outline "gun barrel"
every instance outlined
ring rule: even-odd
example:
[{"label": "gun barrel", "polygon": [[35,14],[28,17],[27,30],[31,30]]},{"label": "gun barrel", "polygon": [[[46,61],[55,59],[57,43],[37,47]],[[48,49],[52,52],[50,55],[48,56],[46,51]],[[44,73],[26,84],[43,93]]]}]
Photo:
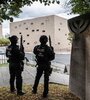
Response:
[{"label": "gun barrel", "polygon": [[49,34],[49,44],[51,48],[51,38]]},{"label": "gun barrel", "polygon": [[21,34],[20,43],[20,49],[23,53],[24,52],[23,41],[23,36]]},{"label": "gun barrel", "polygon": [[20,43],[20,47],[22,44],[23,39],[21,38],[23,38],[21,34]]}]

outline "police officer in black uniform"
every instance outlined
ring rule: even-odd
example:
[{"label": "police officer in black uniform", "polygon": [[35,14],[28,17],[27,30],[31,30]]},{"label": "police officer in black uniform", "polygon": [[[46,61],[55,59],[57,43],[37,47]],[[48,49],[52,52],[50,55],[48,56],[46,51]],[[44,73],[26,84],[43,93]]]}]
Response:
[{"label": "police officer in black uniform", "polygon": [[55,54],[52,46],[52,50],[46,43],[48,42],[48,39],[46,35],[42,35],[39,40],[41,44],[34,47],[33,53],[34,53],[36,57],[36,61],[38,66],[37,69],[37,73],[35,79],[35,84],[34,82],[32,93],[35,93],[33,94],[37,93],[37,89],[39,82],[40,79],[44,71],[44,86],[43,97],[47,97],[49,89],[48,85],[49,81],[50,70],[51,60],[53,60],[55,58]]},{"label": "police officer in black uniform", "polygon": [[10,90],[11,92],[15,92],[15,88],[14,83],[16,77],[16,83],[17,95],[23,95],[26,93],[22,92],[22,75],[21,75],[23,70],[22,67],[22,63],[21,65],[22,59],[23,61],[25,56],[24,52],[21,52],[19,46],[17,45],[18,39],[18,37],[14,35],[10,37],[9,38],[9,39],[11,43],[6,49],[6,57],[8,57],[9,68],[10,76]]}]

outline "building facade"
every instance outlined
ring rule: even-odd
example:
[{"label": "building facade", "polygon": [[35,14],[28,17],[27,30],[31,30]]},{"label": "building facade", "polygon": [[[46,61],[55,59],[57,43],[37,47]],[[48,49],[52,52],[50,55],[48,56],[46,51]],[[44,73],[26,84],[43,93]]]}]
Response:
[{"label": "building facade", "polygon": [[20,39],[21,34],[23,37],[24,44],[23,42],[25,49],[25,51],[29,52],[33,50],[34,46],[38,45],[39,43],[39,39],[41,35],[47,35],[49,38],[49,34],[51,36],[52,44],[53,48],[54,46],[55,51],[67,51],[71,49],[71,45],[69,40],[67,39],[68,37],[69,29],[68,31],[67,23],[67,19],[65,19],[55,15],[49,15],[51,16],[47,16],[35,18],[21,21],[15,22],[10,23],[10,34],[13,35],[17,35]]},{"label": "building facade", "polygon": [[2,24],[0,24],[0,39],[2,36]]}]

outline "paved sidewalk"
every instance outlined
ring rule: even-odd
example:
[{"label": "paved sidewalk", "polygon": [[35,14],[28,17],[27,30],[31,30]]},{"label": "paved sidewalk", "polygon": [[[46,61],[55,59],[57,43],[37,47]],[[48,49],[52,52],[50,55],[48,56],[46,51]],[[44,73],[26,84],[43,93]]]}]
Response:
[{"label": "paved sidewalk", "polygon": [[[23,78],[23,83],[26,84],[33,84],[34,82],[35,77],[36,73],[36,68],[35,67],[27,66],[25,64],[25,66],[24,70],[22,74]],[[59,73],[55,72],[52,72],[51,76],[50,77],[50,82],[59,83],[60,84],[69,85],[69,75]],[[9,76],[10,78],[9,73],[9,69],[6,65],[6,67],[0,67],[0,86],[9,86]],[[43,77],[42,75],[40,82],[41,83],[43,83]]]}]

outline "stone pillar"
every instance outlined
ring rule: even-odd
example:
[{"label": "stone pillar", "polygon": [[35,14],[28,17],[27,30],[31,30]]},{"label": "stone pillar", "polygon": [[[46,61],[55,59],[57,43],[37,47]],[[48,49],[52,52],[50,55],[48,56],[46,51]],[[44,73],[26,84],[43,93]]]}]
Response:
[{"label": "stone pillar", "polygon": [[71,92],[78,96],[81,100],[90,100],[90,13],[87,14],[83,15],[82,15],[68,20],[68,26],[71,32],[75,34],[74,35],[72,45],[71,57],[70,70],[70,74],[69,87],[71,91]]}]

